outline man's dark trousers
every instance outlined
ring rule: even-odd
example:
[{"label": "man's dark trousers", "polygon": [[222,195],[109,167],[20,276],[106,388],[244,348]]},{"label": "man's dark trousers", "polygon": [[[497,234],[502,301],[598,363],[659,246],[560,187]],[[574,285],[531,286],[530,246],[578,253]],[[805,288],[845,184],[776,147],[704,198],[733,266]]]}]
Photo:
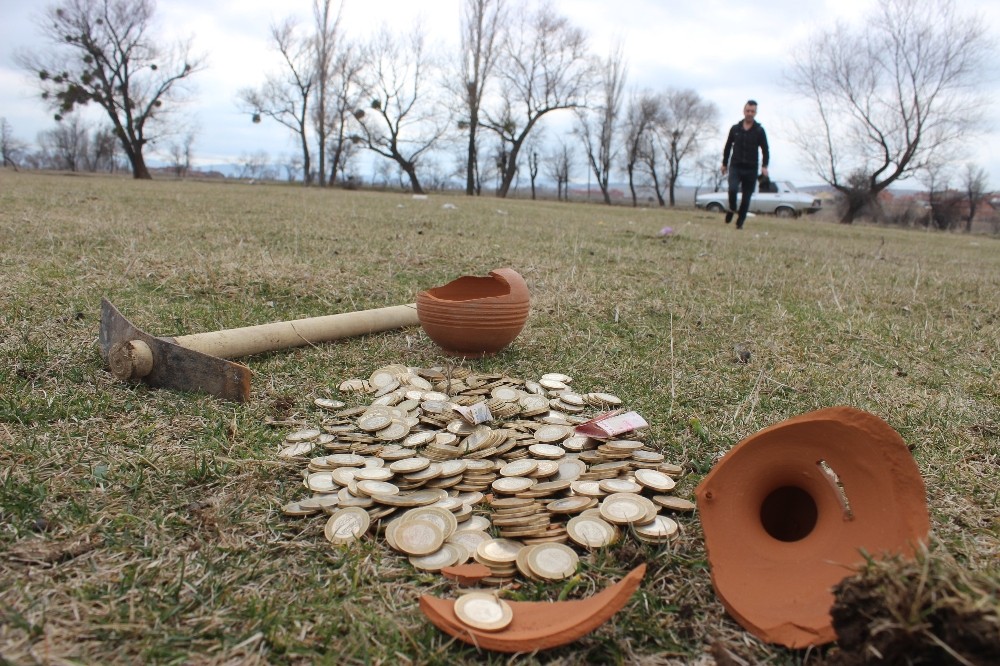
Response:
[{"label": "man's dark trousers", "polygon": [[742,193],[737,220],[737,226],[742,227],[748,214],[752,194],[756,186],[757,170],[757,165],[744,166],[730,165],[728,172],[728,193],[730,210],[736,210],[736,203],[737,189],[741,189]]}]

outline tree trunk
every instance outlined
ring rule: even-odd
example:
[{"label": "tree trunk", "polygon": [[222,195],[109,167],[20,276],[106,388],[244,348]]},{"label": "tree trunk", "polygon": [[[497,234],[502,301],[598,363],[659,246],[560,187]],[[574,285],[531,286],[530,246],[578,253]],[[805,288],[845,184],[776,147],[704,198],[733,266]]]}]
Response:
[{"label": "tree trunk", "polygon": [[400,166],[409,179],[410,181],[413,194],[417,194],[421,195],[425,193],[419,182],[416,174],[415,165],[411,163],[402,163],[401,161]]},{"label": "tree trunk", "polygon": [[633,207],[637,207],[637,197],[634,184],[634,167],[631,163],[627,165],[628,179],[629,185]]},{"label": "tree trunk", "polygon": [[129,156],[131,162],[134,179],[152,180],[152,177],[145,163],[143,154],[140,146],[133,146]]},{"label": "tree trunk", "polygon": [[476,167],[478,158],[477,154],[476,139],[477,122],[475,118],[471,119],[469,129],[469,140],[467,157],[466,190],[466,196],[472,196],[477,194],[476,179]]},{"label": "tree trunk", "polygon": [[669,180],[669,205],[671,208],[675,207],[675,191],[676,177],[671,177]]}]

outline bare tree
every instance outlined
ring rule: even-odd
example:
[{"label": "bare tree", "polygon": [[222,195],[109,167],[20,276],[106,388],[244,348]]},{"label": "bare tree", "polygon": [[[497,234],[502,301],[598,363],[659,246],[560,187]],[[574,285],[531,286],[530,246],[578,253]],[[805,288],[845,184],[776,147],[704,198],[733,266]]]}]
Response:
[{"label": "bare tree", "polygon": [[466,195],[471,196],[479,193],[481,189],[479,179],[478,134],[480,123],[480,111],[488,85],[492,78],[508,20],[506,0],[463,0],[461,7],[462,12],[461,55],[461,85],[458,94],[462,101],[466,117],[460,120],[459,128],[465,130],[468,138],[465,173]]},{"label": "bare tree", "polygon": [[325,106],[327,110],[325,116],[328,124],[325,133],[329,158],[329,171],[328,184],[333,185],[344,175],[350,159],[355,153],[357,144],[351,141],[349,128],[354,119],[354,111],[358,109],[363,95],[361,84],[361,76],[363,69],[363,61],[359,53],[360,49],[355,45],[342,42],[335,58]]},{"label": "bare tree", "polygon": [[432,63],[425,47],[425,34],[420,26],[416,26],[403,42],[383,27],[375,37],[367,50],[368,80],[365,88],[373,95],[367,109],[358,109],[354,115],[360,127],[358,139],[366,148],[396,163],[409,180],[412,191],[418,195],[424,192],[417,176],[418,162],[443,136],[450,124],[448,111],[434,97],[429,85]]},{"label": "bare tree", "polygon": [[0,117],[0,159],[2,159],[2,167],[11,167],[16,171],[21,160],[27,148],[27,144],[14,136],[13,129],[11,125],[5,117]]},{"label": "bare tree", "polygon": [[245,153],[240,156],[239,161],[240,171],[238,178],[242,180],[256,181],[267,180],[272,180],[276,178],[277,172],[274,166],[270,161],[270,157],[266,151],[260,150],[251,153]]},{"label": "bare tree", "polygon": [[299,29],[294,19],[288,17],[284,22],[271,26],[271,41],[284,62],[281,74],[270,73],[266,75],[265,82],[259,89],[245,88],[238,92],[237,97],[244,109],[251,114],[254,123],[260,123],[263,116],[267,116],[294,132],[298,139],[303,159],[304,185],[311,185],[313,177],[309,134],[311,99],[316,82],[315,54],[312,37]]},{"label": "bare tree", "polygon": [[589,164],[601,190],[605,204],[610,205],[609,180],[618,152],[617,131],[624,92],[627,68],[625,63],[622,44],[618,43],[598,69],[600,73],[600,98],[595,106],[576,108],[577,122],[576,132],[583,142]]},{"label": "bare tree", "polygon": [[168,156],[171,168],[178,178],[186,178],[191,168],[195,135],[194,131],[190,131],[185,134],[181,140],[171,142],[168,148]]},{"label": "bare tree", "polygon": [[712,150],[704,153],[696,160],[696,168],[698,175],[698,184],[695,191],[695,196],[697,197],[698,192],[702,186],[710,187],[712,192],[717,192],[721,190],[723,182],[725,182],[725,176],[719,168],[719,157],[717,151]]},{"label": "bare tree", "polygon": [[587,41],[583,32],[569,23],[567,18],[558,15],[547,2],[532,12],[524,11],[505,44],[501,58],[497,64],[501,103],[498,110],[484,113],[482,126],[496,133],[504,145],[505,160],[497,195],[503,198],[507,195],[517,173],[518,155],[530,132],[543,116],[559,109],[572,109],[585,104],[593,73],[587,53]]},{"label": "bare tree", "polygon": [[87,170],[87,157],[89,150],[89,135],[90,129],[77,113],[70,113],[51,130],[47,130],[39,134],[38,142],[49,158],[51,168],[74,172]]},{"label": "bare tree", "polygon": [[795,90],[813,103],[816,121],[800,127],[795,138],[816,174],[846,196],[841,222],[849,223],[877,203],[878,194],[895,181],[914,175],[936,160],[945,161],[947,151],[961,144],[983,120],[982,96],[978,90],[984,63],[991,57],[992,46],[986,34],[986,23],[978,16],[958,16],[953,0],[879,0],[876,10],[856,29],[842,24],[809,39],[797,53],[788,77]]},{"label": "bare tree", "polygon": [[[339,28],[342,8],[339,4],[335,12],[331,6],[333,0],[313,0],[313,15],[315,31],[312,42],[314,51],[315,83],[316,102],[313,106],[315,132],[317,136],[318,182],[321,187],[326,185],[326,152],[328,144],[328,134],[334,130],[338,112],[335,102],[337,98],[336,77],[339,41]],[[347,114],[346,109],[340,109],[341,118]],[[336,166],[330,171],[336,174]]]},{"label": "bare tree", "polygon": [[685,163],[697,154],[706,139],[714,133],[718,120],[718,109],[715,104],[704,100],[693,89],[669,90],[665,96],[665,116],[658,125],[656,134],[665,157],[667,166],[666,175],[670,207],[676,206],[675,190],[679,177],[686,171]]},{"label": "bare tree", "polygon": [[623,139],[625,151],[625,164],[633,206],[637,206],[637,196],[635,187],[637,170],[644,161],[645,147],[649,142],[656,127],[661,126],[665,119],[663,105],[663,97],[644,90],[640,93],[633,93],[630,98],[626,113],[623,130]]},{"label": "bare tree", "polygon": [[37,77],[43,97],[56,112],[57,121],[78,107],[94,102],[102,108],[110,120],[132,167],[133,176],[138,179],[151,179],[143,153],[147,144],[156,138],[151,133],[158,121],[163,120],[167,111],[166,102],[181,102],[185,80],[202,68],[203,58],[192,55],[189,43],[180,43],[164,49],[152,31],[154,0],[63,0],[49,9],[40,23],[42,34],[50,43],[48,50],[18,54],[18,63]]},{"label": "bare tree", "polygon": [[988,196],[987,186],[988,176],[984,169],[972,163],[967,163],[961,175],[967,206],[967,211],[964,231],[967,233],[971,232],[973,222],[980,205]]},{"label": "bare tree", "polygon": [[575,158],[572,149],[564,142],[560,141],[558,148],[545,157],[546,172],[549,177],[557,183],[557,200],[563,200],[568,201],[568,185],[571,175],[571,170],[573,162]]}]

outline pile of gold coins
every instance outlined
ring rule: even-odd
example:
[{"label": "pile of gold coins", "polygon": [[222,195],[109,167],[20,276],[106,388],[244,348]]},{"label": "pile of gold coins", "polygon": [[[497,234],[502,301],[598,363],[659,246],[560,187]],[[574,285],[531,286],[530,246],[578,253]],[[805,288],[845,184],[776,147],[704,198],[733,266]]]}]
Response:
[{"label": "pile of gold coins", "polygon": [[310,495],[283,506],[287,516],[328,515],[324,533],[332,544],[348,543],[369,533],[380,534],[391,548],[407,556],[415,568],[432,572],[474,560],[490,569],[485,584],[502,585],[520,576],[541,580],[560,580],[575,573],[581,552],[614,544],[625,532],[646,543],[664,543],[677,536],[679,524],[663,512],[692,511],[693,503],[670,494],[682,470],[645,442],[645,432],[629,431],[627,439],[598,440],[576,434],[575,427],[623,404],[611,393],[576,391],[568,375],[550,372],[533,381],[493,374],[474,374],[465,368],[416,368],[393,364],[376,370],[368,379],[349,379],[339,386],[341,393],[369,396],[369,405],[350,407],[342,401],[320,397],[314,400],[322,415],[317,424],[300,427],[285,436],[278,457],[306,462],[302,483]]}]

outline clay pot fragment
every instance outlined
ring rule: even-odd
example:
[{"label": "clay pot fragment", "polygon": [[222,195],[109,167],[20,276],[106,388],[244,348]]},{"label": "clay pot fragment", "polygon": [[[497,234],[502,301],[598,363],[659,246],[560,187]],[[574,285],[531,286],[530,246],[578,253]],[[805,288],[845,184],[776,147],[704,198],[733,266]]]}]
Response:
[{"label": "clay pot fragment", "polygon": [[835,639],[830,610],[834,602],[832,588],[864,561],[866,555],[878,558],[890,555],[913,556],[917,545],[927,540],[929,522],[924,485],[916,464],[899,434],[877,416],[849,407],[833,407],[797,416],[765,429],[739,442],[710,472],[695,491],[715,590],[728,612],[746,629],[765,641],[795,648],[824,644]]},{"label": "clay pot fragment", "polygon": [[638,587],[645,573],[646,565],[642,564],[634,569],[620,581],[588,599],[551,602],[507,602],[513,611],[513,619],[507,627],[499,631],[484,631],[468,626],[457,617],[454,611],[455,600],[446,600],[427,595],[420,596],[420,609],[439,629],[458,639],[483,649],[509,653],[528,653],[564,645],[578,639],[602,625],[624,606]]},{"label": "clay pot fragment", "polygon": [[418,318],[423,329],[431,339],[450,355],[474,358],[497,353],[512,342],[522,330],[528,316],[530,295],[524,279],[512,268],[500,268],[490,272],[488,277],[463,276],[445,285],[420,292],[416,298]]}]

